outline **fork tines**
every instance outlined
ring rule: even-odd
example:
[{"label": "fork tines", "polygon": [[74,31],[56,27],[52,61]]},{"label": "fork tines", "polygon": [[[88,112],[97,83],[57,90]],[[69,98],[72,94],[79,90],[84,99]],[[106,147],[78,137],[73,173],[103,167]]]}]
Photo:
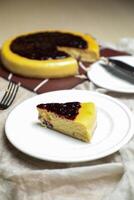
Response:
[{"label": "fork tines", "polygon": [[20,85],[20,83],[17,84],[12,82],[11,80],[8,85],[7,90],[6,90],[2,99],[0,103],[0,109],[5,109],[9,107],[12,103],[15,98]]}]

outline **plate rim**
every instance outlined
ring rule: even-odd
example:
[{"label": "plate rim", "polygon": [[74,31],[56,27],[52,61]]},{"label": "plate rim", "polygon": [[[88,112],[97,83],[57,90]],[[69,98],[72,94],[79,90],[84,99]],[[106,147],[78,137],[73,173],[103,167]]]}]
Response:
[{"label": "plate rim", "polygon": [[[52,91],[40,94],[41,95],[36,95],[27,99],[23,101],[19,104],[9,113],[5,123],[5,133],[7,138],[11,144],[21,152],[34,158],[46,161],[61,163],[78,163],[90,161],[97,160],[101,158],[103,158],[116,152],[123,146],[128,143],[128,142],[132,137],[134,134],[134,126],[132,122],[133,121],[134,121],[132,117],[132,113],[128,107],[123,103],[113,97],[112,97],[108,95],[99,93],[100,92],[84,90],[74,89],[68,90],[62,90]],[[48,95],[49,93],[62,92],[71,91],[84,92],[82,91],[97,95],[102,96],[107,99],[109,99],[113,101],[121,107],[129,117],[130,123],[131,121],[131,126],[128,134],[123,138],[127,138],[125,141],[125,139],[116,145],[116,148],[113,149],[113,147],[99,154],[99,156],[91,158],[74,160],[73,161],[67,158],[66,160],[60,160],[56,158],[53,157],[52,159],[48,157],[44,158],[41,156],[37,156],[30,153],[23,149],[20,149],[20,147],[16,146],[12,140],[9,136],[7,129],[7,126],[9,118],[15,110],[25,102],[28,101],[32,100],[33,98],[37,98],[40,96]]]}]

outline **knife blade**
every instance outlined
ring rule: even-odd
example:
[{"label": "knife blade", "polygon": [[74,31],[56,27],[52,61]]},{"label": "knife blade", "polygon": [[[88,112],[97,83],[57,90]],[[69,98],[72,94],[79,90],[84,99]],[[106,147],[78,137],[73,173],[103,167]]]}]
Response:
[{"label": "knife blade", "polygon": [[124,75],[128,75],[132,77],[130,78],[134,78],[134,62],[133,65],[129,64],[125,62],[123,61],[125,60],[121,60],[115,57],[116,58],[109,58],[111,57],[102,59],[104,62],[105,67],[108,66],[106,67],[111,67],[111,69],[114,69],[124,74]]}]

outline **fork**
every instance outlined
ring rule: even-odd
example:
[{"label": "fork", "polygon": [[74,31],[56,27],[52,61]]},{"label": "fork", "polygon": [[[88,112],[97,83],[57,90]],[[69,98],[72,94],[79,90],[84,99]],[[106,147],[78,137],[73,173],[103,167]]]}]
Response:
[{"label": "fork", "polygon": [[7,88],[0,102],[0,110],[4,110],[8,108],[13,102],[15,98],[19,88],[20,84],[21,83],[16,83],[18,84],[11,82],[13,81],[9,81],[8,87]]}]

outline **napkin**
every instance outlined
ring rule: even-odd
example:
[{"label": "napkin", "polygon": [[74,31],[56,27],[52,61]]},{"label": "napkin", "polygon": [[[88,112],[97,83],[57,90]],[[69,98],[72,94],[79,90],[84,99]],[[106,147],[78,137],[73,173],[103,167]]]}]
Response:
[{"label": "napkin", "polygon": [[[42,161],[23,154],[10,144],[5,135],[4,130],[4,126],[7,116],[14,107],[26,99],[36,95],[32,92],[22,87],[21,86],[14,103],[8,110],[0,111],[0,182],[0,200],[36,200],[34,199],[42,200],[85,200],[89,199],[96,200],[115,200],[119,199],[124,200],[134,200],[134,187],[133,183],[134,177],[134,138],[117,152],[104,158],[93,161],[80,163],[55,163],[46,161]],[[107,94],[118,99],[127,105],[134,115],[134,94],[119,94],[98,88],[88,81],[84,81],[84,82],[76,86],[75,89],[96,90]],[[8,83],[4,78],[0,78],[0,91],[4,88],[6,88]],[[107,52],[109,52],[105,49],[103,50]]]},{"label": "napkin", "polygon": [[[133,157],[134,149],[134,139],[132,140],[126,145],[117,152],[102,159],[90,162],[76,163],[65,164],[63,163],[55,163],[46,161],[42,161],[31,157],[24,154],[19,151],[9,143],[4,133],[4,127],[5,121],[10,111],[18,104],[24,100],[35,95],[35,94],[21,87],[16,98],[15,102],[12,107],[0,113],[0,183],[0,199],[5,200],[32,200],[36,199],[40,200],[42,199],[49,200],[53,199],[72,200],[78,199],[79,200],[85,200],[89,199],[96,200],[118,199],[119,197],[124,200],[127,199],[133,199],[133,193],[134,189],[133,182],[134,175],[133,170],[134,161]],[[105,91],[108,94],[121,100],[134,112],[134,95],[110,93]],[[76,89],[84,89],[89,90],[91,86],[87,80],[86,82],[77,86]],[[0,90],[7,86],[7,81],[1,78]]]},{"label": "napkin", "polygon": [[[0,116],[0,200],[32,200],[36,199],[41,200],[43,199],[48,200],[54,199],[69,200],[81,199],[85,200],[90,199],[95,200],[102,199],[102,197],[109,195],[113,191],[117,184],[120,180],[123,174],[123,166],[120,159],[120,155],[118,152],[112,155],[105,158],[90,162],[76,163],[57,163],[39,160],[31,157],[22,153],[9,143],[5,135],[4,130],[4,125],[7,117],[11,110],[17,105],[26,99],[31,97],[35,95],[35,93],[29,91],[24,88],[20,88],[14,103],[8,110],[1,111]],[[0,90],[7,87],[7,82],[4,78],[0,78]],[[88,89],[89,85],[89,81],[85,83],[76,87],[76,89]]]}]

